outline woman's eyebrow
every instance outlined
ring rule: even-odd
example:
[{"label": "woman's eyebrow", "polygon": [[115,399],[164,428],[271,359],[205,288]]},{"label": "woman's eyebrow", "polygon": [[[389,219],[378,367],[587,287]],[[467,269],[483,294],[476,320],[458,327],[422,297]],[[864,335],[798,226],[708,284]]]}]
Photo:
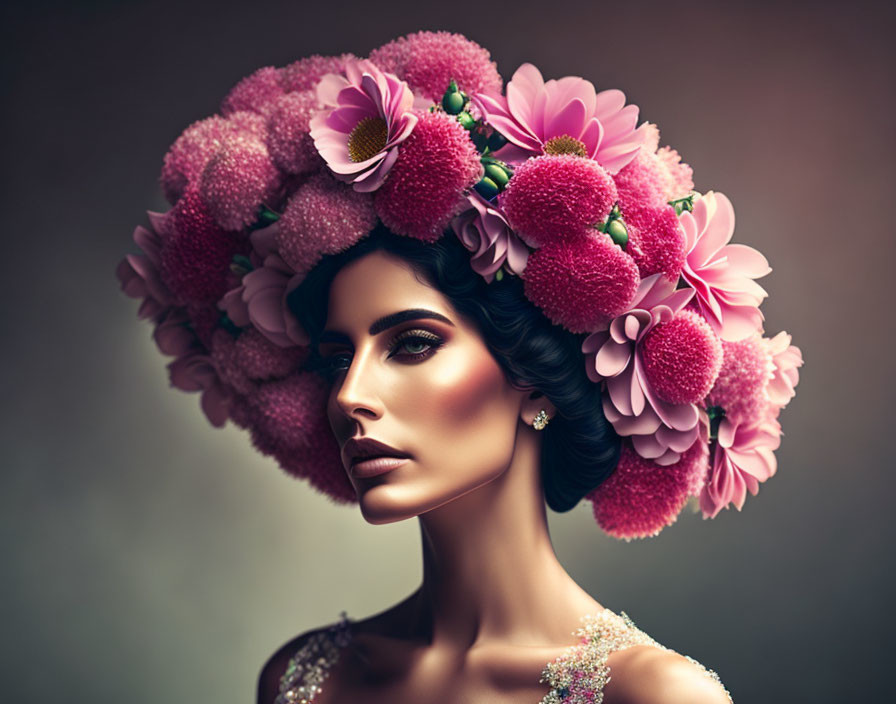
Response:
[{"label": "woman's eyebrow", "polygon": [[[455,326],[448,318],[437,312],[425,309],[408,309],[383,316],[372,323],[368,331],[369,335],[376,335],[394,326],[411,320],[428,319],[438,320],[452,326]],[[319,339],[320,343],[343,341],[347,340],[347,336],[342,332],[324,330]]]}]

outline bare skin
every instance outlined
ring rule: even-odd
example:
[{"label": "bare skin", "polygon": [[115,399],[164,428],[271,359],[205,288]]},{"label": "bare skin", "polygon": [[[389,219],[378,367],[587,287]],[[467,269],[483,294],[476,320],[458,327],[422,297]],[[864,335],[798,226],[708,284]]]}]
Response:
[{"label": "bare skin", "polygon": [[[374,477],[355,476],[350,457],[342,456],[366,520],[376,524],[416,517],[420,525],[424,568],[421,588],[398,605],[353,625],[354,639],[342,653],[315,702],[416,703],[539,702],[549,689],[538,681],[544,666],[577,642],[573,635],[585,614],[596,614],[604,608],[572,580],[559,562],[551,544],[540,477],[541,435],[531,425],[540,408],[553,415],[556,408],[537,391],[512,387],[473,325],[457,314],[443,294],[418,280],[407,262],[377,251],[346,265],[333,281],[321,354],[332,361],[334,374],[327,416],[341,448],[352,438],[373,438],[410,457],[398,467]],[[609,664],[617,675],[604,692],[607,704],[654,701],[616,681],[641,650],[653,651],[648,663],[653,674],[686,661],[678,655],[640,646],[612,654]],[[276,681],[301,638],[275,654],[262,676],[259,701],[273,701]],[[436,316],[412,317],[385,329],[374,324],[399,312],[424,310]]]}]

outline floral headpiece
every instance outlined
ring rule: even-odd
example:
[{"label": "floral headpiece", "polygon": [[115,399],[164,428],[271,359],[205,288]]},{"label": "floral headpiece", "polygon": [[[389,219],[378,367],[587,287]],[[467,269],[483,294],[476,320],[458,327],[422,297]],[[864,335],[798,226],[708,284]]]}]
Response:
[{"label": "floral headpiece", "polygon": [[265,67],[240,81],[223,100],[220,113],[190,125],[165,155],[160,182],[172,208],[133,233],[142,254],[127,255],[116,270],[125,294],[142,300],[138,316],[153,321],[157,346],[168,356],[171,385],[201,394],[201,406],[212,425],[221,426],[229,419],[250,432],[254,446],[340,503],[356,500],[325,418],[326,385],[304,366],[309,340],[287,305],[287,296],[324,255],[346,250],[381,223],[394,233],[428,242],[454,235],[471,251],[471,267],[488,281],[518,275],[528,298],[554,323],[583,336],[583,363],[592,382],[601,385],[603,412],[624,441],[619,466],[589,497],[598,523],[608,534],[625,539],[653,535],[674,521],[690,496],[697,497],[704,517],[715,517],[724,506],[742,508],[746,495],[775,473],[781,430],[778,413],[792,399],[803,357],[785,332],[765,338],[760,304],[767,294],[754,280],[771,272],[766,259],[752,247],[731,243],[735,215],[727,196],[693,191],[692,170],[671,147],[660,147],[657,126],[638,122],[638,111],[619,90],[600,91],[578,76],[546,81],[531,63],[519,67],[505,87],[487,51],[459,34],[421,31],[379,47],[368,58],[312,56],[281,68]]}]

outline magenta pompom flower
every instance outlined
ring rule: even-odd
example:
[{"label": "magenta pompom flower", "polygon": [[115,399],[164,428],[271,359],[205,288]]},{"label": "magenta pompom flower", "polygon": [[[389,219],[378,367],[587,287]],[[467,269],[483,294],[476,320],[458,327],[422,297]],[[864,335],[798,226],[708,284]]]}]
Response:
[{"label": "magenta pompom flower", "polygon": [[654,326],[644,337],[640,349],[644,371],[651,387],[660,400],[675,404],[700,402],[708,394],[719,374],[723,358],[722,343],[702,316],[691,310],[683,309],[671,321]]},{"label": "magenta pompom flower", "polygon": [[286,93],[310,90],[314,89],[321,79],[328,74],[344,74],[346,63],[358,60],[356,56],[348,53],[335,56],[328,56],[314,55],[297,60],[287,65],[280,70],[281,85]]},{"label": "magenta pompom flower", "polygon": [[346,62],[345,77],[330,73],[322,79],[317,88],[318,100],[330,108],[317,114],[310,122],[311,134],[317,149],[337,178],[353,184],[355,190],[369,192],[379,188],[398,157],[398,145],[408,138],[417,124],[417,117],[412,112],[414,97],[407,84],[391,74],[383,72],[367,60]]},{"label": "magenta pompom flower", "polygon": [[212,218],[206,206],[195,190],[189,190],[167,215],[172,231],[161,249],[160,273],[164,282],[180,304],[193,303],[215,303],[235,283],[229,266],[235,254],[248,255],[250,247],[248,240],[240,233],[228,232],[220,228]]},{"label": "magenta pompom flower", "polygon": [[616,200],[616,188],[610,175],[597,162],[568,155],[545,156],[529,159],[517,168],[506,189],[499,200],[513,229],[532,247],[539,247],[551,243],[572,241],[592,231],[608,217]]},{"label": "magenta pompom flower", "polygon": [[662,466],[639,455],[627,441],[623,442],[619,463],[611,475],[586,497],[592,502],[595,519],[602,529],[611,536],[628,540],[655,536],[665,527],[674,523],[696,484],[700,482],[706,474],[708,463],[708,447],[705,439],[697,439],[675,464]]},{"label": "magenta pompom flower", "polygon": [[369,59],[385,71],[391,72],[407,82],[413,91],[434,102],[440,101],[451,81],[455,81],[461,91],[471,94],[483,91],[501,91],[502,80],[488,51],[462,35],[441,31],[437,32],[421,31],[396,39],[371,52]]},{"label": "magenta pompom flower", "polygon": [[321,173],[312,177],[297,190],[290,199],[278,223],[279,227],[276,240],[280,256],[299,274],[305,274],[317,263],[324,254],[334,254],[348,248],[372,230],[376,224],[376,216],[370,194],[355,191],[326,173]]},{"label": "magenta pompom flower", "polygon": [[742,244],[728,244],[734,231],[734,210],[728,198],[723,194],[710,191],[697,200],[691,212],[684,211],[679,218],[684,229],[686,258],[681,277],[696,291],[695,299],[701,312],[724,341],[742,340],[760,329],[764,318],[759,306],[768,293],[753,280],[768,274],[771,270],[765,257],[755,249]]},{"label": "magenta pompom flower", "polygon": [[377,214],[385,226],[395,233],[431,242],[440,238],[454,217],[469,205],[465,197],[482,175],[482,167],[478,153],[467,132],[454,117],[440,112],[425,112],[420,114],[416,126],[402,147],[389,177],[375,195],[374,203]]},{"label": "magenta pompom flower", "polygon": [[238,111],[251,111],[267,115],[272,108],[273,104],[284,92],[281,77],[281,70],[271,66],[258,69],[250,75],[240,80],[231,90],[222,102],[221,107],[221,113],[226,116]]},{"label": "magenta pompom flower", "polygon": [[468,197],[468,201],[474,207],[452,220],[452,228],[457,236],[469,251],[473,252],[471,259],[471,267],[489,283],[494,280],[496,272],[503,267],[513,274],[521,275],[525,269],[530,250],[512,230],[502,210],[496,205],[487,201],[474,191]]},{"label": "magenta pompom flower", "polygon": [[524,292],[527,298],[538,306],[551,321],[575,333],[590,332],[601,328],[606,322],[628,309],[637,291],[640,281],[634,261],[605,235],[581,238],[571,243],[546,245],[531,253],[526,267]]},{"label": "magenta pompom flower", "polygon": [[660,398],[650,384],[641,355],[641,343],[654,326],[671,321],[685,306],[694,294],[692,289],[675,289],[673,283],[658,274],[643,280],[628,310],[585,339],[581,349],[587,357],[586,370],[591,381],[606,383],[603,399],[604,413],[618,434],[631,437],[634,448],[641,456],[663,465],[673,464],[693,444],[698,432],[698,408],[692,403],[669,403]]},{"label": "magenta pompom flower", "polygon": [[273,200],[281,184],[281,175],[271,161],[267,148],[260,139],[241,135],[227,138],[221,147],[207,163],[200,179],[200,193],[214,219],[225,230],[237,231],[255,223],[262,205]]},{"label": "magenta pompom flower", "polygon": [[759,484],[775,474],[777,466],[774,452],[780,445],[781,428],[778,421],[768,416],[753,424],[737,423],[723,417],[718,429],[718,439],[714,447],[708,479],[700,494],[699,502],[704,518],[714,518],[721,509],[733,504],[740,511],[743,506],[747,491],[756,496]]},{"label": "magenta pompom flower", "polygon": [[318,169],[323,163],[310,135],[310,119],[320,108],[315,92],[310,90],[286,94],[277,100],[270,111],[266,144],[273,163],[282,170],[291,174],[302,174]]},{"label": "magenta pompom flower", "polygon": [[658,148],[660,134],[655,124],[645,122],[645,142],[633,160],[614,175],[619,197],[619,202],[623,211],[648,207],[662,207],[670,201],[688,196],[694,187],[692,168],[681,162],[681,158],[677,151],[668,147]]},{"label": "magenta pompom flower", "polygon": [[249,428],[254,446],[265,454],[273,455],[284,470],[296,477],[308,479],[312,485],[328,494],[331,498],[340,503],[356,501],[357,497],[342,466],[336,442],[328,425],[326,407],[329,389],[325,381],[314,373],[300,371],[285,378],[261,384],[257,390],[247,398],[242,411],[245,416],[244,422]]},{"label": "magenta pompom flower", "polygon": [[685,235],[673,208],[665,204],[640,208],[623,208],[622,212],[629,236],[629,245],[627,249],[638,265],[642,279],[659,272],[670,280],[677,283],[685,262]]},{"label": "magenta pompom flower", "polygon": [[747,424],[756,422],[767,412],[769,400],[767,388],[774,374],[775,367],[767,346],[758,332],[748,338],[735,342],[723,341],[723,361],[717,381],[707,397],[705,405],[721,407],[729,421]]},{"label": "magenta pompom flower", "polygon": [[191,183],[197,181],[209,160],[220,147],[220,140],[235,133],[234,126],[227,120],[219,116],[214,116],[192,123],[174,142],[164,157],[160,179],[163,191],[169,203],[175,204]]},{"label": "magenta pompom flower", "polygon": [[533,155],[572,154],[596,160],[609,174],[614,174],[635,158],[647,133],[636,126],[639,109],[633,105],[625,106],[625,96],[620,90],[608,90],[597,93],[592,83],[580,77],[569,77],[545,82],[539,69],[527,63],[519,67],[506,87],[506,97],[491,91],[473,95],[474,103],[488,123],[510,141],[516,148],[500,152],[504,158],[520,159]]}]

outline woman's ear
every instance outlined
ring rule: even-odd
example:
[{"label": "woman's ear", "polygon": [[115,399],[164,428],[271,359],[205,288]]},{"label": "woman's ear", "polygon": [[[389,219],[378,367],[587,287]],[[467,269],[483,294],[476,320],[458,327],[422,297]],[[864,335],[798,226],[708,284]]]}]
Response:
[{"label": "woman's ear", "polygon": [[536,417],[541,410],[544,410],[547,415],[549,420],[556,415],[556,407],[546,396],[539,391],[533,390],[524,397],[520,412],[520,416],[523,422],[530,426],[532,426]]}]

